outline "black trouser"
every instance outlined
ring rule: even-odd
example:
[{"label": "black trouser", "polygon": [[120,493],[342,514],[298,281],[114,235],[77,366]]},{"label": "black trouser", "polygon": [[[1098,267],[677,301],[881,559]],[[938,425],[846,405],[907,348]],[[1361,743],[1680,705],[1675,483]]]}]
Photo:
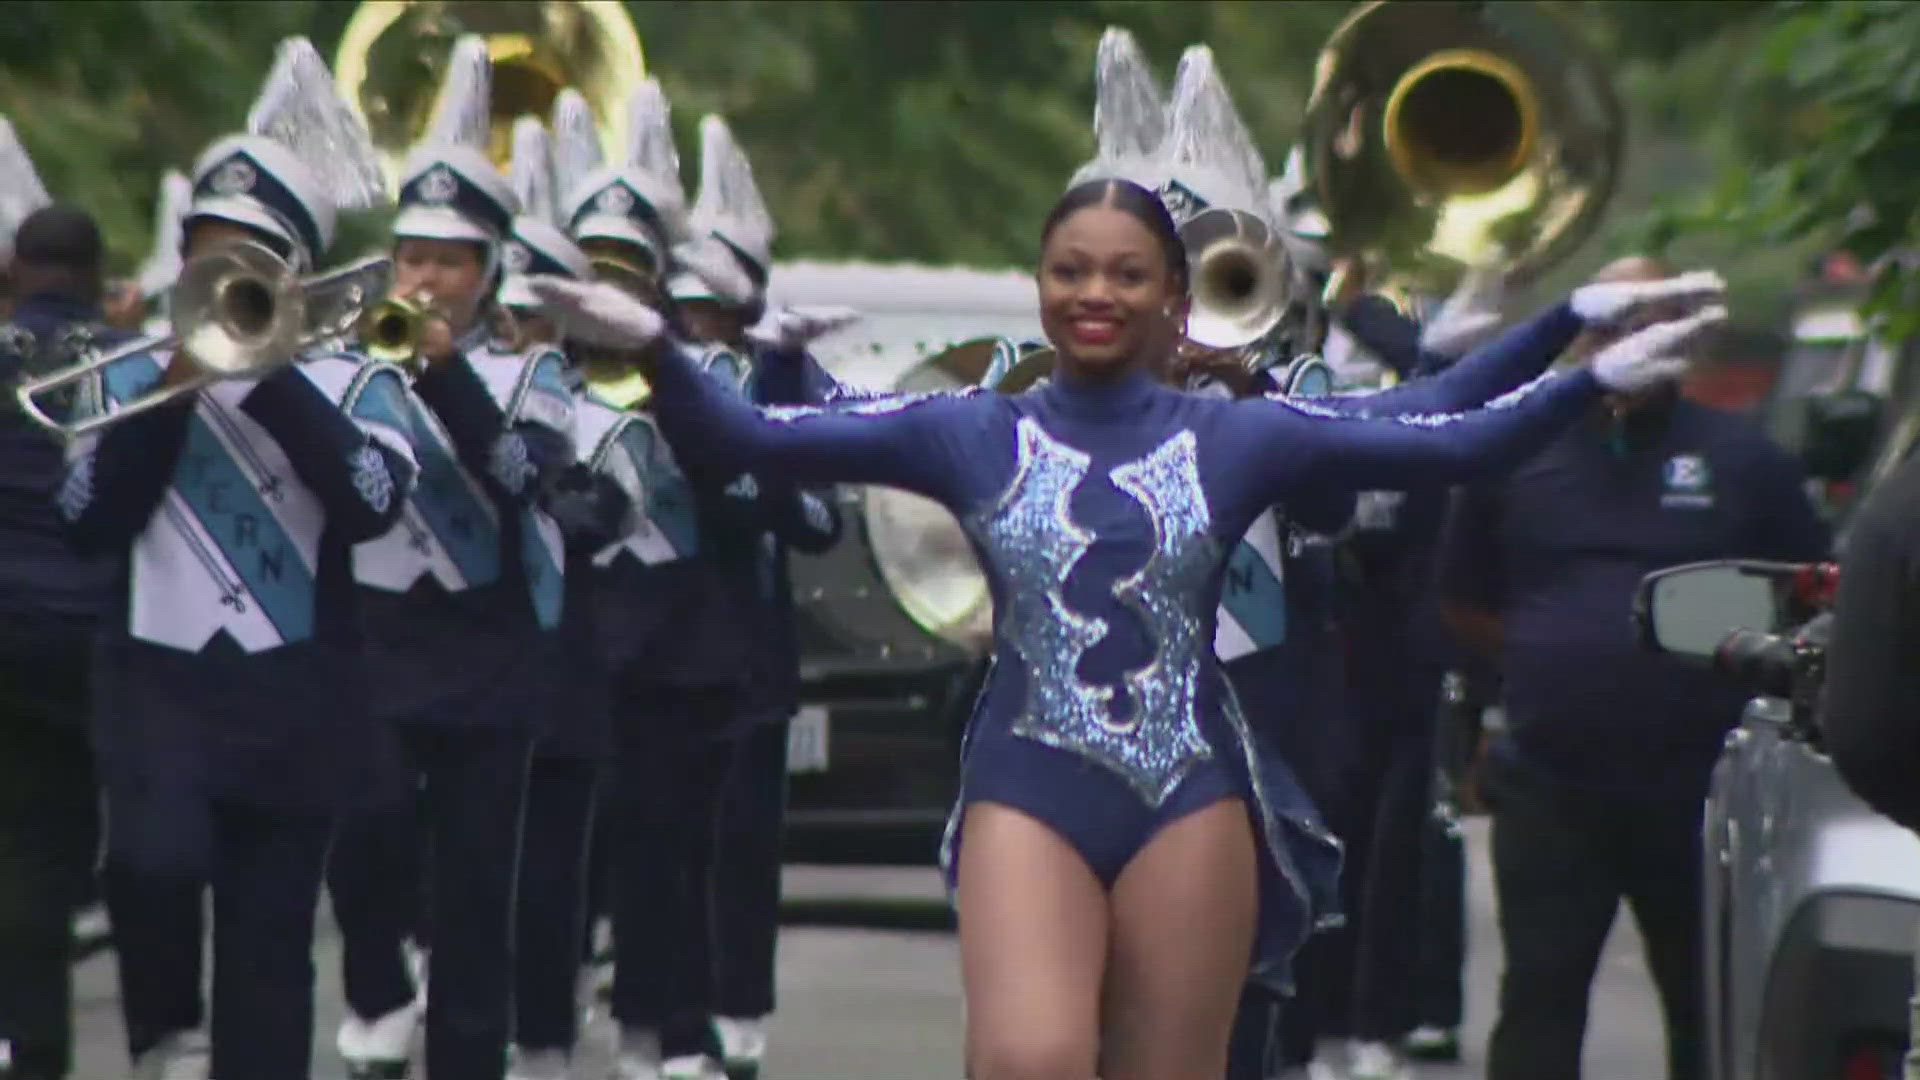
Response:
[{"label": "black trouser", "polygon": [[269,809],[211,799],[193,791],[121,791],[110,787],[106,793],[107,841],[104,881],[119,967],[121,997],[130,1051],[137,1056],[174,1034],[201,1026],[202,902],[209,885],[213,893],[212,1074],[223,1080],[288,1080],[308,1076],[313,1014],[313,925],[331,825],[324,815]]},{"label": "black trouser", "polygon": [[611,1013],[623,1027],[658,1030],[667,1057],[716,1051],[710,1021],[714,1008],[714,930],[713,877],[721,791],[732,743],[710,736],[732,718],[726,703],[683,699],[661,703],[655,701],[621,701],[617,708],[645,710],[646,720],[625,724],[617,754],[613,811],[615,972]]},{"label": "black trouser", "polygon": [[1500,1015],[1489,1046],[1489,1080],[1574,1080],[1579,1077],[1591,982],[1621,899],[1629,903],[1646,944],[1648,962],[1667,1020],[1670,1080],[1695,1080],[1702,1075],[1701,799],[1612,796],[1579,791],[1525,771],[1511,762],[1497,762],[1488,775],[1488,790],[1493,811],[1492,854],[1506,967],[1500,989]]},{"label": "black trouser", "polygon": [[18,1075],[35,1078],[64,1076],[72,1065],[70,916],[88,893],[97,846],[98,804],[85,725],[86,654],[82,642],[56,656],[0,655],[0,814],[0,1043],[8,1047]]},{"label": "black trouser", "polygon": [[1464,840],[1455,821],[1437,814],[1429,816],[1423,839],[1417,957],[1413,972],[1414,1019],[1417,1025],[1456,1029],[1464,1022],[1463,976],[1466,959],[1466,856]]},{"label": "black trouser", "polygon": [[1392,1042],[1417,1027],[1415,982],[1408,977],[1418,960],[1423,922],[1415,899],[1421,895],[1425,838],[1433,808],[1431,734],[1425,732],[1394,737],[1372,824],[1372,836],[1361,889],[1361,931],[1356,938],[1352,1036],[1365,1041]]},{"label": "black trouser", "polygon": [[529,767],[515,909],[515,946],[514,1041],[518,1046],[540,1050],[571,1050],[577,1034],[576,994],[587,920],[587,867],[600,769],[594,761],[536,755]]},{"label": "black trouser", "polygon": [[787,785],[788,724],[760,722],[737,739],[723,791],[720,813],[720,843],[715,864],[716,948],[715,1011],[721,1016],[752,1018],[770,1015],[775,1009],[775,976],[781,883],[783,830]]},{"label": "black trouser", "polygon": [[437,1075],[483,1080],[504,1075],[509,1029],[511,907],[521,819],[522,794],[529,756],[527,737],[513,730],[419,725],[398,729],[411,770],[425,781],[418,801],[411,792],[383,807],[349,817],[341,824],[327,879],[342,936],[345,994],[353,1013],[371,1021],[412,1001],[417,993],[405,961],[403,942],[414,928],[420,888],[415,869],[421,810],[430,836],[430,890],[428,922],[432,938],[426,1030],[427,1066]]},{"label": "black trouser", "polygon": [[1249,984],[1243,988],[1230,1039],[1226,1080],[1268,1080],[1283,1067],[1294,1063],[1281,1061],[1285,1053],[1281,1038],[1281,1020],[1284,1001],[1262,987]]}]

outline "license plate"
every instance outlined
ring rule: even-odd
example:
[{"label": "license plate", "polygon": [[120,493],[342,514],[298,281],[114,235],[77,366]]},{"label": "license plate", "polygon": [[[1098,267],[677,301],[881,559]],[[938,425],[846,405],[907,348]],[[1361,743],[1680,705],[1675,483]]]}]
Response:
[{"label": "license plate", "polygon": [[790,723],[787,772],[792,773],[826,772],[828,766],[829,715],[825,706],[803,706]]}]

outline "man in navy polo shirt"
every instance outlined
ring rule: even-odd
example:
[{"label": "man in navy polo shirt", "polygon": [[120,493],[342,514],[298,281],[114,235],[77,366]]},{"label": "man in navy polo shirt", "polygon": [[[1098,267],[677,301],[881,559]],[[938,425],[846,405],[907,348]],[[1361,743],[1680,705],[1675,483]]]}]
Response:
[{"label": "man in navy polo shirt", "polygon": [[[1629,399],[1614,398],[1511,475],[1457,495],[1438,561],[1446,619],[1462,638],[1500,664],[1510,729],[1492,748],[1486,779],[1505,969],[1487,1069],[1490,1080],[1568,1080],[1579,1076],[1590,982],[1621,898],[1634,909],[1666,1016],[1671,1080],[1701,1077],[1700,811],[1722,738],[1738,717],[1741,695],[1706,671],[1639,649],[1630,622],[1630,600],[1642,575],[1664,566],[1722,557],[1810,560],[1826,554],[1829,535],[1806,497],[1797,465],[1748,421],[1688,401],[1672,385]],[[1625,259],[1606,268],[1598,280],[1651,280],[1670,273],[1652,259]]]}]

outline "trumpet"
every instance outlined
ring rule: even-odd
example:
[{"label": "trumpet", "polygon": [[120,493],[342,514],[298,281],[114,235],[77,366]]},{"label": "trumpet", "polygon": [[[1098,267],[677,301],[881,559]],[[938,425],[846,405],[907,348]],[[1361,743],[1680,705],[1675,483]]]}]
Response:
[{"label": "trumpet", "polygon": [[[243,241],[187,261],[168,297],[174,325],[169,333],[144,337],[19,384],[15,394],[23,412],[35,423],[69,440],[159,407],[219,380],[260,377],[296,360],[305,350],[349,333],[370,295],[379,295],[391,275],[391,261],[383,257],[370,258],[324,274],[300,279],[288,262],[262,245]],[[87,381],[129,356],[173,349],[194,367],[191,376],[169,385],[161,385],[111,409],[87,417],[60,419],[48,412],[43,398]]]},{"label": "trumpet", "polygon": [[427,321],[439,314],[430,295],[418,294],[411,297],[389,295],[368,310],[360,324],[360,334],[366,355],[373,360],[405,367],[413,365],[417,360]]}]

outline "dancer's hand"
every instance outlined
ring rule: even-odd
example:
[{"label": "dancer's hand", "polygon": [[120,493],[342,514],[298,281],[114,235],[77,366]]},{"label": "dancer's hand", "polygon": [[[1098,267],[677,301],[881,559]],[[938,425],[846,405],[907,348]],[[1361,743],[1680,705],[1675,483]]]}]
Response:
[{"label": "dancer's hand", "polygon": [[527,285],[542,309],[561,329],[566,338],[587,344],[625,350],[640,350],[659,338],[665,331],[664,319],[645,303],[614,285],[603,282],[581,282],[554,276],[535,276],[527,278]]},{"label": "dancer's hand", "polygon": [[1596,379],[1610,392],[1630,394],[1679,378],[1691,364],[1684,350],[1700,333],[1723,322],[1728,314],[1724,307],[1716,305],[1705,309],[1690,317],[1660,322],[1631,334],[1602,349],[1593,357],[1591,368]]},{"label": "dancer's hand", "polygon": [[1629,327],[1638,317],[1665,306],[1671,309],[1663,313],[1667,318],[1677,318],[1724,300],[1725,284],[1718,274],[1710,271],[1696,271],[1657,281],[1626,281],[1593,283],[1576,288],[1569,296],[1569,304],[1576,315],[1591,326],[1607,328]]},{"label": "dancer's hand", "polygon": [[819,306],[769,309],[760,321],[745,332],[749,340],[769,347],[783,349],[800,349],[816,339],[858,321],[862,316],[853,308]]}]

